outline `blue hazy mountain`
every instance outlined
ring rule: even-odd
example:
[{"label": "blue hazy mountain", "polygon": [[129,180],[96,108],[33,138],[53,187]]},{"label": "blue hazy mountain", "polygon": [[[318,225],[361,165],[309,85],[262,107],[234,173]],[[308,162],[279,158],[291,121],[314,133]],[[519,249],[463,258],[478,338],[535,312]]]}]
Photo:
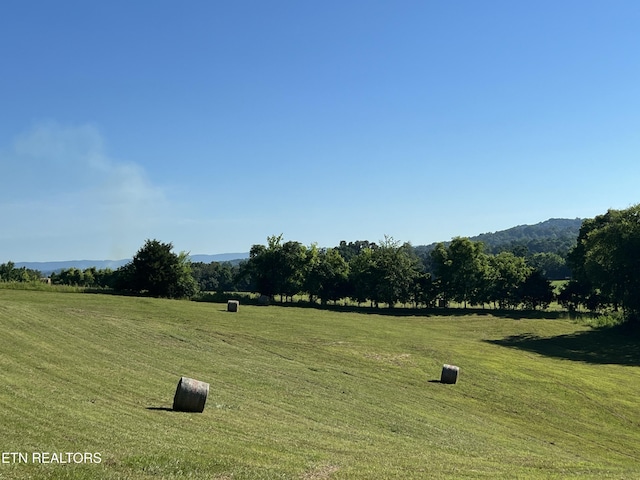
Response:
[{"label": "blue hazy mountain", "polygon": [[[19,268],[26,267],[26,268],[40,271],[44,276],[54,272],[74,267],[83,270],[92,267],[99,269],[104,269],[109,268],[114,270],[130,262],[132,259],[123,259],[119,260],[78,260],[62,261],[40,262],[16,262],[14,267]],[[207,263],[216,262],[237,261],[245,259],[249,257],[249,253],[224,253],[226,254],[204,255],[190,255],[191,262],[200,262]]]}]

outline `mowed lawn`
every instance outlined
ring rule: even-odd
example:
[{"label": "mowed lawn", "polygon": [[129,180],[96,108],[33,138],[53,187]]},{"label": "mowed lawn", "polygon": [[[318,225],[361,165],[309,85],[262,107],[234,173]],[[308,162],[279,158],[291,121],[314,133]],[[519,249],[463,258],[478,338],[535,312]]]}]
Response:
[{"label": "mowed lawn", "polygon": [[[309,308],[240,306],[239,312],[230,314],[222,304],[42,291],[0,290],[0,451],[28,454],[29,462],[0,462],[0,479],[76,478],[115,479],[187,478],[239,479],[532,478],[640,479],[640,341],[558,319],[514,319],[484,314],[450,316],[336,312]],[[204,413],[179,413],[171,410],[176,385],[182,375],[211,383]],[[33,452],[98,453],[101,463],[33,463]],[[461,367],[457,385],[440,384],[440,372],[444,363]]]}]

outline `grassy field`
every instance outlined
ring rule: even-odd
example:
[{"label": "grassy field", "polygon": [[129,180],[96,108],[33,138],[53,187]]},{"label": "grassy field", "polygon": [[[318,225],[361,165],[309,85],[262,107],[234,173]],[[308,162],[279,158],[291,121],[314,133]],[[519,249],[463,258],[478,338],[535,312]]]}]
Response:
[{"label": "grassy field", "polygon": [[[505,318],[491,315],[393,316],[389,312],[343,313],[306,308],[241,306],[238,313],[226,313],[226,305],[117,296],[2,289],[0,293],[0,479],[135,479],[170,478],[254,479],[517,478],[564,479],[640,479],[640,341],[563,320]],[[211,383],[203,414],[173,412],[171,406],[177,382],[182,375]],[[74,453],[99,454],[100,463],[43,463],[32,460],[39,452]],[[438,382],[443,363],[455,364],[462,370],[456,386]],[[10,453],[23,453],[29,460],[24,463]]]}]

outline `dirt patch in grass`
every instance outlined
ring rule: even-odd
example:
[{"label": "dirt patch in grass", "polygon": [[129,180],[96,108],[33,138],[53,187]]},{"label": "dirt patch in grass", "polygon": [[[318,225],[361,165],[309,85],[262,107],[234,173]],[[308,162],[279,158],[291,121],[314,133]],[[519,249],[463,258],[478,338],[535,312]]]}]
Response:
[{"label": "dirt patch in grass", "polygon": [[391,354],[369,353],[364,355],[366,358],[375,360],[380,362],[392,364],[397,366],[401,366],[412,363],[411,360],[411,355],[407,353]]},{"label": "dirt patch in grass", "polygon": [[321,480],[328,479],[340,468],[335,465],[322,465],[313,468],[313,469],[304,473],[301,477],[302,480]]}]

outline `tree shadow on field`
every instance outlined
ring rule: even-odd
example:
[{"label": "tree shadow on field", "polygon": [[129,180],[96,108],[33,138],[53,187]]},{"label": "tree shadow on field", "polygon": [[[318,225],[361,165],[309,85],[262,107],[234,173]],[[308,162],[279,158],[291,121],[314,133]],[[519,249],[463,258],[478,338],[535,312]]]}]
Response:
[{"label": "tree shadow on field", "polygon": [[489,343],[505,347],[515,348],[555,358],[598,364],[613,364],[631,366],[640,366],[640,338],[636,335],[629,335],[618,327],[595,329],[569,334],[552,337],[541,337],[530,334],[513,335],[499,340],[486,340]]},{"label": "tree shadow on field", "polygon": [[287,302],[274,301],[270,305],[288,308],[303,308],[337,312],[346,313],[357,313],[369,315],[400,317],[454,317],[458,318],[468,316],[492,316],[511,320],[532,319],[555,319],[566,318],[568,314],[564,311],[536,310],[525,310],[464,307],[424,307],[398,306],[390,309],[385,305],[377,308],[369,305],[352,305],[330,304],[322,305],[305,301]]}]

